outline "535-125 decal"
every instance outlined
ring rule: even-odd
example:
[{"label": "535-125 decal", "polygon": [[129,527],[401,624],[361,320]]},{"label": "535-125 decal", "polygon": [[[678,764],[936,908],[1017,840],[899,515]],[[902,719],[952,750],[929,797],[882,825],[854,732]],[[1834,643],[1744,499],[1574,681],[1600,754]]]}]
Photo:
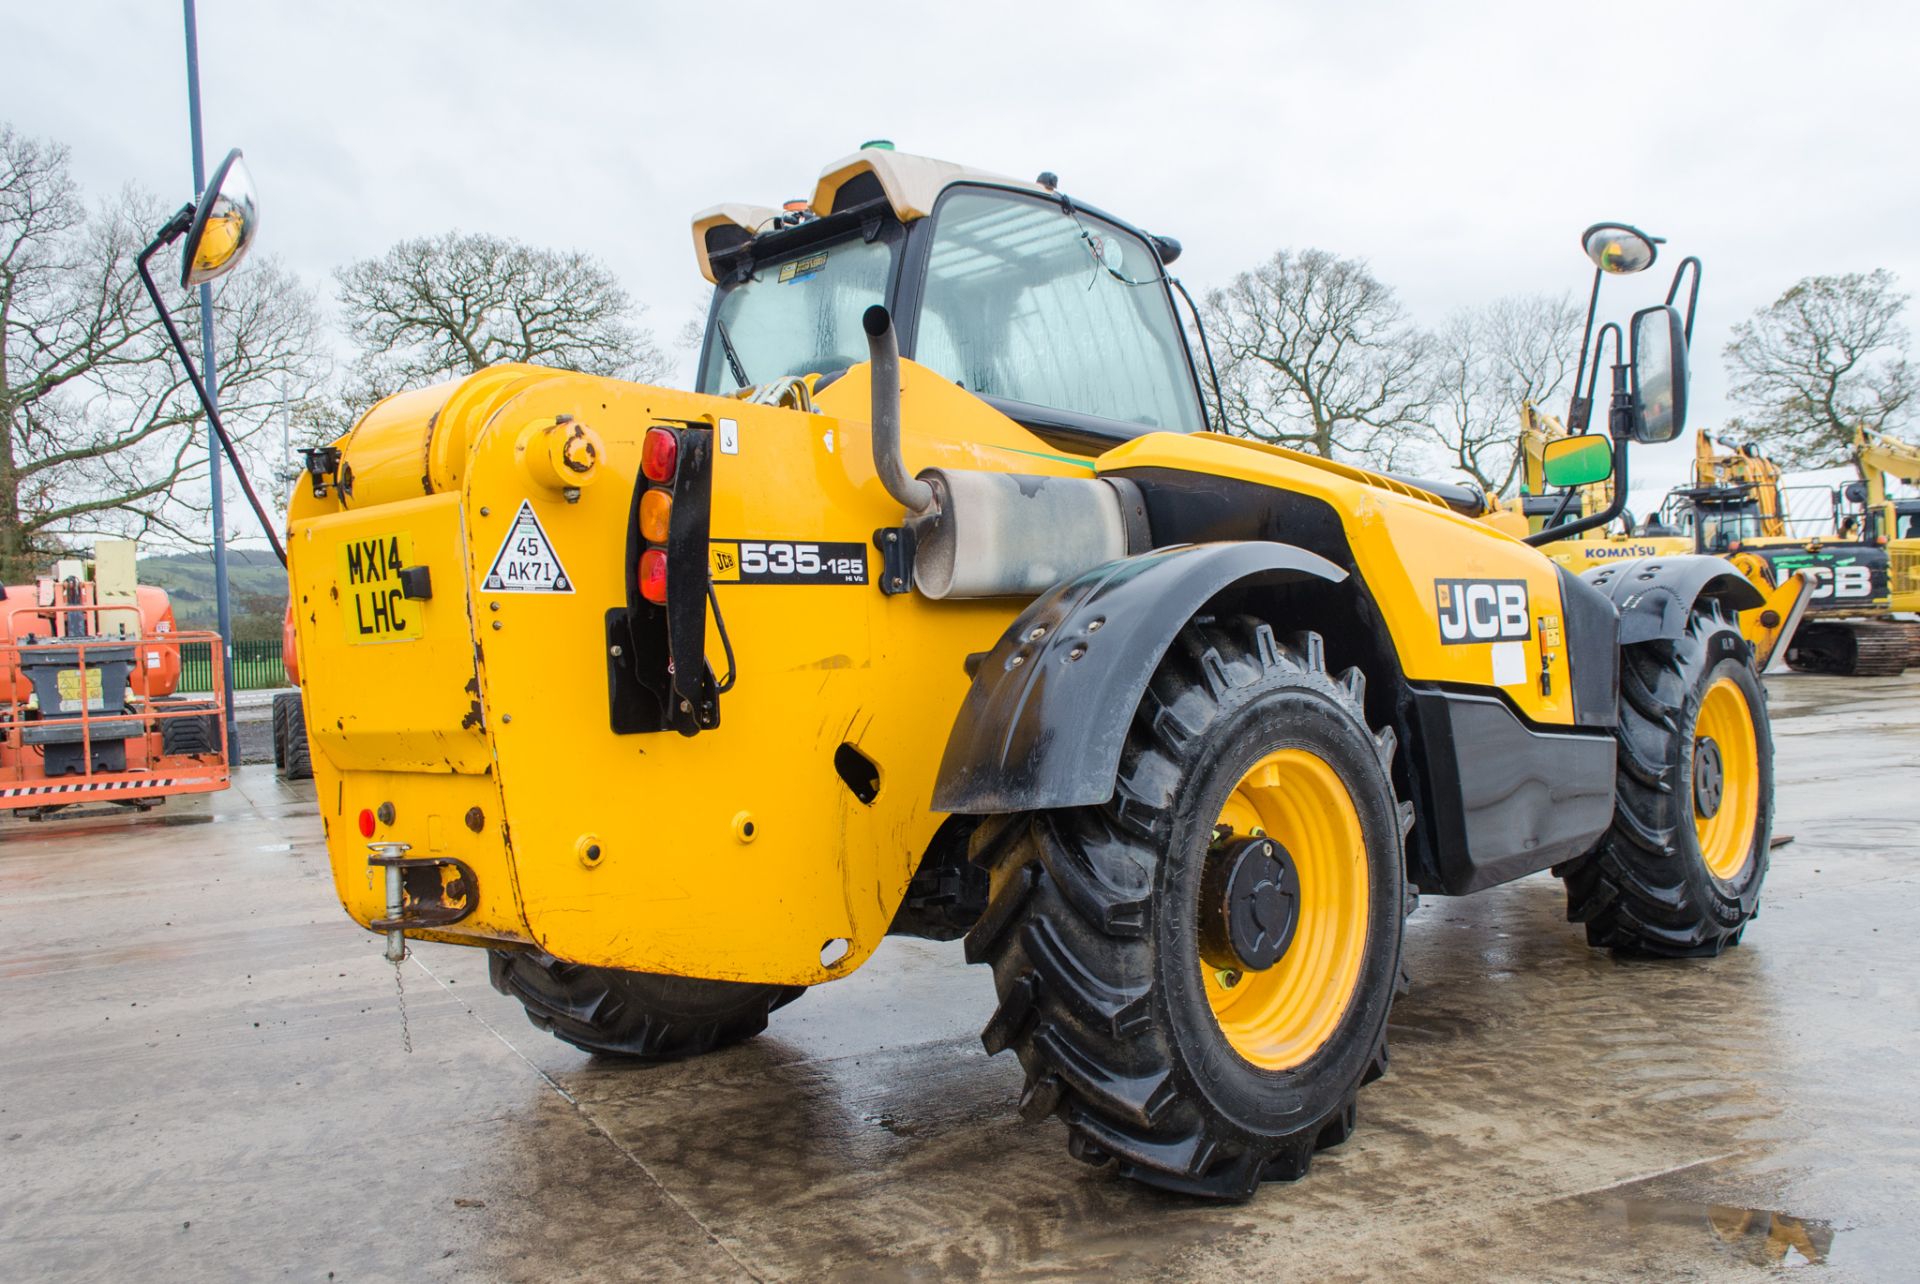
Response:
[{"label": "535-125 decal", "polygon": [[868,582],[866,545],[855,542],[805,542],[799,541],[714,539],[709,542],[710,575],[715,584],[838,584],[864,585]]}]

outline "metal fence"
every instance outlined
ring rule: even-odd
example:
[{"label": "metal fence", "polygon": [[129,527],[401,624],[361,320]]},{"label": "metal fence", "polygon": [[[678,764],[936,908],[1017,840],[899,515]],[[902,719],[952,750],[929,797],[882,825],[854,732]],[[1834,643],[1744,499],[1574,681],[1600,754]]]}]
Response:
[{"label": "metal fence", "polygon": [[[284,669],[281,640],[237,641],[233,642],[234,690],[279,688],[291,685]],[[211,643],[188,643],[181,646],[181,674],[178,690],[185,692],[202,692],[212,690],[213,647]]]}]

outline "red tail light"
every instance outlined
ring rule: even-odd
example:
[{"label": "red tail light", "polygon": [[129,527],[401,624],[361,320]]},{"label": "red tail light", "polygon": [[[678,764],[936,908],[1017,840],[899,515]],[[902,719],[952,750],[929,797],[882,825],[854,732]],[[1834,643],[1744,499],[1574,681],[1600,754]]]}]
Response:
[{"label": "red tail light", "polygon": [[642,551],[638,575],[640,592],[647,601],[657,604],[664,604],[666,600],[667,584],[667,571],[666,554],[663,549],[650,548]]},{"label": "red tail light", "polygon": [[649,481],[663,483],[670,481],[677,467],[678,437],[671,429],[655,427],[648,430],[643,440],[641,463],[642,472]]}]

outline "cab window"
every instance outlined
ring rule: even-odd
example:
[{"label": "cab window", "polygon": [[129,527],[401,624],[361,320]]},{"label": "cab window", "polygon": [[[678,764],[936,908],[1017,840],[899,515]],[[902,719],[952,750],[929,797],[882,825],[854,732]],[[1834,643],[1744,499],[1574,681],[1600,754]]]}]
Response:
[{"label": "cab window", "polygon": [[842,370],[869,358],[861,318],[867,307],[884,301],[892,257],[889,239],[866,240],[856,237],[757,263],[749,279],[724,287],[715,305],[697,390],[704,393],[724,393],[739,386],[720,335],[731,342],[748,385],[759,385],[781,377]]},{"label": "cab window", "polygon": [[937,208],[913,358],[977,394],[1097,417],[1142,429],[1191,430],[1205,425],[1180,332],[1153,250],[1140,238],[1085,213],[1068,214],[1055,202],[1009,192],[963,187],[948,192]]}]

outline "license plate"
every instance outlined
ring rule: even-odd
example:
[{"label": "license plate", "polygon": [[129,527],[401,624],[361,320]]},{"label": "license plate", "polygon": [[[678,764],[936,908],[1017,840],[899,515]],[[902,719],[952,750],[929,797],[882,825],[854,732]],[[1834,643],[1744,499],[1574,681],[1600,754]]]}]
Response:
[{"label": "license plate", "polygon": [[345,542],[339,548],[338,585],[344,632],[348,643],[380,643],[413,640],[424,636],[425,602],[405,597],[400,584],[400,570],[414,564],[412,540],[408,531]]}]

